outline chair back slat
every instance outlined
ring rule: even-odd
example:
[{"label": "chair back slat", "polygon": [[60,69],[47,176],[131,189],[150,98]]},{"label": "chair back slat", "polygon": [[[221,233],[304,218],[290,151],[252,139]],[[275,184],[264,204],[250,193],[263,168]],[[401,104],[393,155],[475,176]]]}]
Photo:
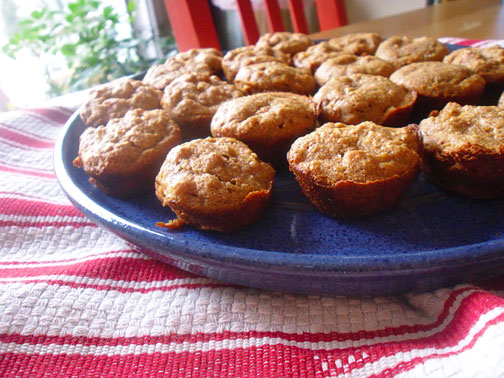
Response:
[{"label": "chair back slat", "polygon": [[237,9],[242,29],[243,37],[246,45],[255,44],[259,37],[259,33],[258,28],[250,0],[236,0],[237,4]]},{"label": "chair back slat", "polygon": [[309,32],[308,25],[306,19],[303,3],[303,0],[289,0],[288,3],[292,23],[294,32],[308,34]]},{"label": "chair back slat", "polygon": [[277,0],[263,0],[268,28],[270,32],[280,32],[285,30],[282,18],[281,10]]}]

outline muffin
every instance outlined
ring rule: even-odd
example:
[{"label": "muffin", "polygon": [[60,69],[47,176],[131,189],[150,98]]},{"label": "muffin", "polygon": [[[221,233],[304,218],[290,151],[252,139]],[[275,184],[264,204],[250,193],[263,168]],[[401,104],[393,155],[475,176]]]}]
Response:
[{"label": "muffin", "polygon": [[504,49],[498,46],[492,46],[494,47],[480,48],[465,48],[453,51],[448,55],[444,57],[443,62],[451,64],[456,64],[464,66],[472,70],[484,78],[487,84],[499,85],[500,86],[504,85]]},{"label": "muffin", "polygon": [[189,73],[181,76],[173,81],[165,88],[161,103],[163,108],[167,110],[174,121],[179,125],[182,130],[183,136],[186,140],[203,137],[210,136],[210,123],[219,105],[223,102],[230,99],[242,96],[244,94],[232,84],[226,82],[214,75],[210,76],[206,74],[198,73]]},{"label": "muffin", "polygon": [[204,73],[210,75],[219,74],[222,70],[222,53],[214,48],[198,48],[189,50],[185,52],[176,54],[175,56],[168,58],[164,64],[152,66],[146,73],[143,79],[143,82],[157,88],[162,90],[174,80],[184,73]]},{"label": "muffin", "polygon": [[237,88],[248,94],[269,91],[281,91],[309,95],[315,91],[316,87],[315,79],[309,70],[305,69],[292,67],[285,64],[270,62],[268,63],[260,63],[247,66],[241,67],[236,76],[234,82]]},{"label": "muffin", "polygon": [[286,165],[286,154],[295,139],[313,130],[316,122],[316,112],[315,103],[306,96],[284,92],[266,92],[243,97],[228,101],[220,106],[211,122],[211,132],[214,137],[233,137],[244,142],[263,160],[271,163],[276,166]]},{"label": "muffin", "polygon": [[290,55],[293,55],[301,51],[306,50],[309,46],[313,45],[313,41],[305,34],[301,33],[283,32],[276,32],[272,33],[267,33],[262,35],[257,41],[256,46],[260,48],[270,47],[274,49]]},{"label": "muffin", "polygon": [[303,192],[312,204],[320,211],[332,217],[360,217],[394,208],[417,175],[419,169],[421,144],[416,125],[399,128],[387,128],[371,122],[365,122],[358,125],[351,126],[338,123],[327,123],[314,131],[296,140],[289,151],[287,156],[290,169],[294,174]]},{"label": "muffin", "polygon": [[321,42],[311,46],[306,50],[295,54],[292,59],[294,67],[309,69],[313,74],[319,66],[325,61],[330,58],[336,57],[344,53],[342,49],[331,45],[326,41]]},{"label": "muffin", "polygon": [[434,38],[428,37],[411,38],[406,36],[394,36],[387,39],[380,44],[376,51],[375,56],[395,64],[397,68],[413,63],[427,61],[441,61],[450,51],[445,45]]},{"label": "muffin", "polygon": [[504,109],[493,106],[463,106],[456,103],[449,103],[441,111],[422,121],[419,126],[424,142],[424,147],[422,168],[427,178],[443,189],[449,192],[474,198],[496,198],[504,196]]},{"label": "muffin", "polygon": [[369,33],[363,32],[361,33],[351,33],[340,37],[336,37],[329,40],[328,43],[334,47],[342,50],[347,53],[357,55],[374,55],[378,47],[383,40],[383,39],[379,34],[375,33]]},{"label": "muffin", "polygon": [[480,99],[485,87],[485,80],[473,71],[463,66],[450,64],[439,62],[422,62],[411,64],[403,67],[393,73],[390,77],[391,81],[408,89],[418,93],[418,98],[415,112],[421,115],[427,114],[433,109],[439,109],[451,101],[457,102],[461,104],[477,104]]},{"label": "muffin", "polygon": [[407,124],[417,98],[416,92],[408,90],[394,83],[385,77],[360,74],[344,76],[333,79],[319,89],[314,98],[318,108],[319,118],[322,123],[328,121],[349,124],[356,124],[366,121],[370,121],[387,126],[403,126]]},{"label": "muffin", "polygon": [[341,54],[335,57],[331,58],[324,61],[315,72],[314,76],[316,81],[319,86],[323,85],[333,78],[359,73],[362,74],[376,75],[388,77],[394,72],[395,66],[391,63],[383,60],[374,56],[359,56],[348,54]]},{"label": "muffin", "polygon": [[253,45],[250,46],[240,47],[229,51],[225,54],[222,60],[222,68],[227,81],[233,82],[236,75],[241,67],[257,63],[274,62],[290,64],[290,56],[280,51],[276,51],[269,47],[259,48]]},{"label": "muffin", "polygon": [[85,125],[95,127],[101,125],[105,125],[110,119],[124,116],[129,110],[136,109],[145,109],[143,110],[157,109],[161,107],[160,102],[162,96],[162,92],[152,86],[144,84],[140,81],[129,79],[119,79],[100,86],[90,92],[88,101],[82,107],[80,111],[80,117]]},{"label": "muffin", "polygon": [[91,177],[90,182],[110,196],[125,197],[153,191],[155,177],[169,150],[181,141],[181,133],[179,127],[171,120],[166,112],[160,109],[149,110],[135,109],[127,112],[123,118],[115,118],[109,121],[106,126],[92,127],[87,128],[80,137],[78,156],[74,160],[73,165],[82,169]]},{"label": "muffin", "polygon": [[274,169],[268,164],[262,161],[242,142],[232,138],[207,138],[190,141],[173,148],[167,156],[156,178],[156,194],[163,206],[169,206],[176,215],[178,220],[165,223],[161,222],[157,225],[175,229],[186,223],[201,229],[228,232],[242,228],[258,219],[266,208],[270,200],[274,178]]}]

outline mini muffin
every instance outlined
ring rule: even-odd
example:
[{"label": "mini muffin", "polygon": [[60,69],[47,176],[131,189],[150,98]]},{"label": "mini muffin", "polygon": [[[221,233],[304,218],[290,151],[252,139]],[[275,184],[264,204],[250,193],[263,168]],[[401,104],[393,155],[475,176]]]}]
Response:
[{"label": "mini muffin", "polygon": [[392,209],[416,177],[419,170],[421,144],[416,125],[399,128],[387,128],[368,121],[357,125],[350,126],[339,123],[328,123],[294,142],[287,156],[290,168],[300,185],[303,192],[317,209],[331,217],[358,217]]},{"label": "mini muffin", "polygon": [[91,177],[90,182],[110,196],[124,197],[153,191],[155,177],[169,150],[181,141],[181,133],[179,127],[171,120],[166,112],[160,109],[149,110],[135,109],[127,112],[123,118],[115,118],[109,121],[106,126],[92,127],[86,129],[80,137],[79,152],[73,163],[77,167],[82,168]]},{"label": "mini muffin", "polygon": [[366,121],[370,121],[387,126],[403,126],[407,124],[417,98],[416,92],[408,90],[394,83],[385,77],[361,74],[337,77],[321,87],[314,97],[318,107],[320,122],[340,122],[354,125]]},{"label": "mini muffin", "polygon": [[263,160],[271,163],[276,166],[286,165],[286,154],[294,140],[298,137],[306,134],[314,129],[316,120],[316,112],[315,103],[308,97],[292,93],[282,92],[268,92],[243,97],[228,101],[221,105],[212,120],[211,127],[212,135],[218,137],[233,137],[244,142]]},{"label": "mini muffin", "polygon": [[146,73],[143,79],[143,82],[162,90],[174,80],[184,73],[205,73],[209,75],[217,74],[222,71],[222,53],[216,49],[212,48],[200,48],[189,50],[185,52],[176,54],[175,56],[168,58],[164,64],[152,66]]},{"label": "mini muffin", "polygon": [[269,91],[281,91],[309,95],[316,91],[316,83],[314,78],[310,71],[306,69],[292,67],[285,64],[270,62],[268,63],[260,63],[242,67],[238,72],[235,78],[234,83],[238,88],[247,94]]},{"label": "mini muffin", "polygon": [[328,59],[320,65],[320,66],[316,71],[314,76],[318,85],[321,86],[323,85],[333,78],[359,73],[362,74],[376,75],[388,77],[394,72],[395,66],[391,63],[371,55],[365,56],[359,56],[348,54],[341,54],[341,55]]},{"label": "mini muffin", "polygon": [[321,42],[311,46],[305,51],[300,52],[295,54],[292,59],[293,63],[295,67],[309,69],[313,74],[322,63],[328,59],[344,54],[343,49],[333,46],[326,41]]},{"label": "mini muffin", "polygon": [[80,116],[84,124],[95,127],[101,125],[105,125],[110,119],[122,117],[128,111],[132,109],[143,109],[147,110],[161,108],[160,101],[162,96],[162,92],[152,86],[144,84],[140,81],[129,79],[119,79],[93,89],[90,93],[88,101],[83,105],[80,111]]},{"label": "mini muffin", "polygon": [[492,46],[494,47],[480,48],[465,48],[453,51],[443,59],[443,62],[453,64],[462,65],[472,70],[484,78],[487,84],[504,85],[504,49],[498,46]]},{"label": "mini muffin", "polygon": [[179,219],[157,225],[169,228],[178,228],[185,222],[201,229],[227,232],[239,229],[253,222],[260,217],[270,201],[274,178],[274,169],[268,164],[262,161],[242,142],[232,138],[207,138],[190,141],[173,148],[167,156],[156,178],[156,194],[163,206],[169,206]]},{"label": "mini muffin", "polygon": [[422,168],[427,178],[446,191],[474,198],[496,198],[504,196],[504,109],[493,106],[463,106],[456,103],[449,103],[439,112],[421,122],[419,126],[424,142],[423,162]]},{"label": "mini muffin", "polygon": [[165,88],[161,103],[163,108],[167,110],[174,121],[181,127],[184,139],[188,140],[196,138],[210,136],[210,123],[219,105],[223,102],[230,99],[242,96],[244,94],[232,84],[226,82],[217,77],[199,73],[189,73],[181,76],[173,81]]},{"label": "mini muffin", "polygon": [[222,62],[222,67],[227,81],[232,82],[240,68],[240,67],[258,63],[271,62],[276,62],[289,64],[290,60],[290,56],[280,51],[276,51],[269,47],[259,48],[253,45],[249,46],[241,47],[228,51],[224,56]]},{"label": "mini muffin", "polygon": [[340,48],[345,52],[350,54],[359,55],[374,55],[378,47],[383,40],[383,39],[379,34],[375,33],[351,33],[340,37],[336,37],[329,40],[328,43],[336,48]]},{"label": "mini muffin", "polygon": [[310,46],[313,45],[313,41],[305,34],[301,33],[283,32],[276,32],[272,33],[267,33],[262,35],[257,42],[256,46],[260,48],[269,47],[287,54],[292,55],[305,50]]},{"label": "mini muffin", "polygon": [[449,64],[440,62],[422,62],[411,64],[403,67],[393,73],[390,77],[391,81],[408,89],[418,93],[417,108],[414,110],[420,114],[424,114],[429,112],[433,109],[439,109],[451,101],[457,102],[461,104],[477,104],[480,99],[485,87],[485,82],[483,78],[468,68],[458,65]]},{"label": "mini muffin", "polygon": [[377,49],[375,55],[384,60],[394,63],[398,68],[411,63],[427,61],[441,61],[450,51],[445,45],[434,38],[428,37],[411,38],[406,36],[394,36],[387,39],[380,44]]}]

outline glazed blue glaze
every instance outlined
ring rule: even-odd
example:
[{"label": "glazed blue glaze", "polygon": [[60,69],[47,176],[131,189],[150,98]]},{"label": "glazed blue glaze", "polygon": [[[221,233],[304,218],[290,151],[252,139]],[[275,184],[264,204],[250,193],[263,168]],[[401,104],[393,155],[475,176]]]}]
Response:
[{"label": "glazed blue glaze", "polygon": [[504,200],[473,200],[446,194],[419,175],[396,209],[390,212],[351,221],[333,219],[318,212],[302,195],[293,175],[287,170],[277,172],[271,205],[259,221],[237,232],[226,234],[197,230],[188,226],[176,231],[167,231],[156,226],[155,222],[173,219],[175,215],[167,208],[163,208],[153,193],[128,200],[109,197],[90,184],[84,172],[71,164],[77,154],[79,137],[85,127],[76,113],[68,122],[55,150],[55,168],[61,186],[73,203],[89,218],[125,239],[137,245],[147,254],[191,272],[232,283],[259,288],[297,293],[352,295],[384,295],[415,291],[423,291],[496,275],[504,265]]}]

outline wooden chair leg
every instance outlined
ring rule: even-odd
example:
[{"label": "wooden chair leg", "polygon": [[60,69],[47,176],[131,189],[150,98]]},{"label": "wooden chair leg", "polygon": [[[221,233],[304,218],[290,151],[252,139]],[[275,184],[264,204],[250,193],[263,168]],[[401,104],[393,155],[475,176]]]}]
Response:
[{"label": "wooden chair leg", "polygon": [[343,26],[348,24],[347,13],[346,11],[345,0],[316,0],[316,5],[319,22],[320,30],[322,31]]},{"label": "wooden chair leg", "polygon": [[211,47],[220,49],[220,45],[215,27],[210,10],[208,0],[164,0],[169,20],[179,51],[185,51],[192,48]]},{"label": "wooden chair leg", "polygon": [[288,3],[289,8],[292,22],[293,26],[294,32],[308,34],[309,31],[307,23],[303,4],[303,0],[289,0]]},{"label": "wooden chair leg", "polygon": [[238,13],[241,25],[245,44],[248,45],[255,44],[259,37],[259,33],[254,14],[250,0],[236,0]]}]

